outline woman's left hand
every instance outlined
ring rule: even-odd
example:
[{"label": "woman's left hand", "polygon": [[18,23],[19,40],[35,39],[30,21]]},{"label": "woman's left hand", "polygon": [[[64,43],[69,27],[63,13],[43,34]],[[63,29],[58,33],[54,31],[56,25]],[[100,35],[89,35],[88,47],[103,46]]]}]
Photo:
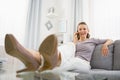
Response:
[{"label": "woman's left hand", "polygon": [[108,46],[103,44],[102,49],[102,54],[103,56],[107,56],[108,54]]}]

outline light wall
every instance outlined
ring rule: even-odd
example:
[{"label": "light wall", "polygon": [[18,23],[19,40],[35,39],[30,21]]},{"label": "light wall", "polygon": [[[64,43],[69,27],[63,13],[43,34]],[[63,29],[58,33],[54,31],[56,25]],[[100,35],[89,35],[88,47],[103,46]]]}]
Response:
[{"label": "light wall", "polygon": [[26,23],[27,14],[28,4],[28,0],[0,0],[0,45],[4,45],[4,40],[5,34],[8,34],[9,33],[14,35],[20,42],[22,45],[24,42],[24,38]]},{"label": "light wall", "polygon": [[93,37],[104,38],[109,38],[114,40],[119,39],[120,39],[120,30],[119,32],[120,28],[120,10],[118,8],[120,7],[119,2],[120,4],[120,0],[91,0],[91,4],[89,5],[91,5],[90,9],[91,13],[91,20],[92,26],[90,26],[94,29],[92,29],[94,33],[93,36]]},{"label": "light wall", "polygon": [[[70,38],[72,38],[71,34],[73,34],[73,28],[71,28],[75,26],[73,26],[74,20],[73,22],[74,17],[73,13],[75,12],[71,11],[74,7],[72,3],[73,3],[73,0],[42,0],[41,10],[41,14],[40,31],[40,44],[44,38],[48,35],[54,33],[54,34],[58,34],[59,21],[60,22],[62,20],[66,22],[66,35]],[[5,34],[10,33],[14,35],[18,40],[20,43],[24,45],[25,39],[26,24],[28,11],[29,1],[30,0],[0,0],[0,45],[4,45],[4,40]],[[55,15],[56,13],[57,17],[53,18],[52,19],[47,17],[49,7],[50,8],[53,7],[55,8]],[[47,22],[47,21],[51,21],[51,22],[53,26],[53,28],[49,30],[48,31],[45,25]]]},{"label": "light wall", "polygon": [[[72,11],[74,7],[72,3],[73,3],[73,0],[42,0],[42,9],[41,13],[42,11],[41,16],[41,24],[40,28],[41,26],[40,35],[40,42],[42,42],[44,38],[48,35],[53,33],[55,34],[59,34],[59,29],[58,31],[59,27],[59,23],[62,21],[66,23],[66,30],[65,34],[67,34],[67,36],[70,40],[72,38],[71,34],[73,34],[73,27],[72,29],[73,25],[74,21],[73,22],[74,17],[73,13],[75,12]],[[50,7],[54,7],[55,11],[54,12],[57,16],[53,18],[48,18],[47,16],[49,8],[52,8]],[[47,22],[47,21],[51,21],[51,22],[53,26],[53,28],[49,30],[48,31],[45,25]]]}]

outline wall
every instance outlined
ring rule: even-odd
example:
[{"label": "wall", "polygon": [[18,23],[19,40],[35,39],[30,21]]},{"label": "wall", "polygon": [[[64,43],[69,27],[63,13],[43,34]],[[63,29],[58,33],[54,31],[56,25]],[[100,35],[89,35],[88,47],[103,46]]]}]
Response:
[{"label": "wall", "polygon": [[93,29],[91,30],[94,30],[94,37],[103,38],[109,38],[115,40],[120,39],[120,30],[119,32],[120,28],[120,10],[118,8],[120,7],[119,2],[120,4],[120,0],[99,0],[95,1],[97,0],[92,0],[90,5],[91,5],[90,9],[91,13],[91,20]]},{"label": "wall", "polygon": [[[65,37],[69,37],[67,38],[72,39],[73,31],[73,26],[74,28],[73,24],[74,20],[73,16],[74,17],[73,13],[75,12],[71,11],[75,8],[74,7],[72,3],[75,2],[72,0],[42,0],[42,8],[41,13],[40,36],[40,41],[41,43],[43,39],[48,35],[53,33],[58,34],[59,30],[59,28],[58,28],[60,24],[58,24],[62,21],[66,23],[66,30]],[[5,34],[10,33],[14,34],[14,36],[18,39],[21,44],[24,44],[26,24],[26,22],[29,0],[0,0],[0,45],[4,45],[4,40]],[[48,18],[47,16],[49,8],[52,8],[50,7],[54,7],[55,11],[55,14],[58,16],[54,18]],[[48,22],[46,21],[51,21],[51,22],[53,26],[53,28],[49,30],[48,30],[45,25]]]},{"label": "wall", "polygon": [[24,42],[24,36],[25,32],[26,20],[28,4],[28,0],[0,0],[0,45],[4,45],[4,40],[5,34],[10,33],[14,34],[14,35],[20,42],[22,45]]},{"label": "wall", "polygon": [[[41,18],[40,31],[40,42],[49,34],[57,32],[56,31],[56,26],[55,28],[56,23],[56,19],[52,19],[52,20],[47,17],[48,11],[49,8],[54,6],[55,10],[56,13],[56,9],[55,2],[56,4],[55,0],[42,0],[42,5],[41,14]],[[48,30],[45,25],[48,21],[52,21],[51,22],[53,26],[53,28],[48,31]]]},{"label": "wall", "polygon": [[[70,35],[73,34],[73,27],[72,29],[73,25],[73,21],[74,23],[73,18],[73,12],[70,11],[72,11],[74,7],[72,5],[72,1],[74,0],[42,0],[42,9],[41,13],[42,11],[41,15],[42,13],[41,18],[41,23],[40,28],[41,26],[40,35],[40,42],[42,42],[44,38],[48,35],[53,33],[55,34],[59,34],[59,28],[60,24],[58,24],[62,21],[66,23],[66,32],[65,34],[70,40],[72,36]],[[54,12],[57,16],[53,18],[48,18],[47,16],[49,8],[52,8],[50,7],[54,7],[55,11]],[[47,30],[47,27],[46,29],[45,24],[48,22],[46,21],[51,21],[51,22],[53,26],[53,28],[49,30]]]}]

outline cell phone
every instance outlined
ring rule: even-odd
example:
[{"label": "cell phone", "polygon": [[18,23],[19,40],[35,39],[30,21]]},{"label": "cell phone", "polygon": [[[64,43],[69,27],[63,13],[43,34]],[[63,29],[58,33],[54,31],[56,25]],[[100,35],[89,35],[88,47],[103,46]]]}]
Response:
[{"label": "cell phone", "polygon": [[[79,33],[78,33],[77,34],[78,41],[80,38]],[[77,33],[78,31],[77,29]]]}]

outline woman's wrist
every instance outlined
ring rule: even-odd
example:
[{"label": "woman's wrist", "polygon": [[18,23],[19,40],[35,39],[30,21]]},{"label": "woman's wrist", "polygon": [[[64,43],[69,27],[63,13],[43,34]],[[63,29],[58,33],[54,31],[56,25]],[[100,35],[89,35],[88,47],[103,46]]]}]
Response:
[{"label": "woman's wrist", "polygon": [[108,45],[107,44],[103,44],[103,46],[107,47]]}]

